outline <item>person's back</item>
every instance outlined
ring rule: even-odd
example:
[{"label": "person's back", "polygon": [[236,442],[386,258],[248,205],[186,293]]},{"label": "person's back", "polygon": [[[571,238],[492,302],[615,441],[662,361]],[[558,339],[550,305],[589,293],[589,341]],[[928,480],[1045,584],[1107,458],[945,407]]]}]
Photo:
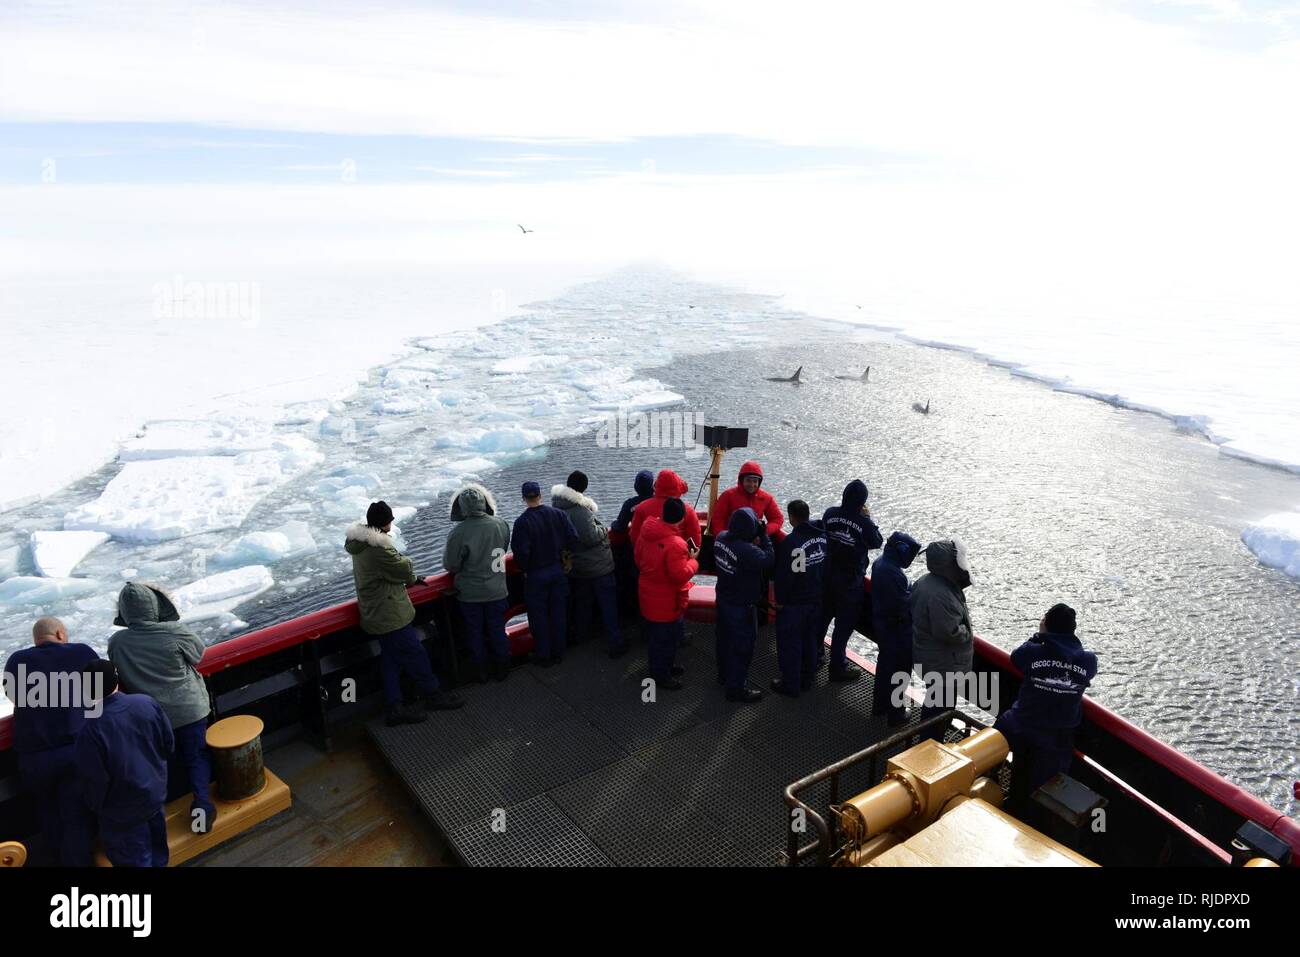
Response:
[{"label": "person's back", "polygon": [[754,512],[746,506],[732,512],[727,530],[715,538],[714,559],[717,572],[716,598],[720,602],[748,605],[757,603],[762,599],[761,588],[764,572],[773,568],[774,552],[772,544]]},{"label": "person's back", "polygon": [[842,494],[841,505],[826,509],[821,520],[828,544],[829,576],[837,582],[860,581],[866,574],[869,550],[880,547],[883,541],[878,528],[865,508],[868,495],[866,484],[855,479],[847,485]]},{"label": "person's back", "polygon": [[516,519],[511,539],[514,544],[514,556],[518,566],[525,574],[561,567],[564,551],[575,552],[578,542],[577,533],[567,515],[559,509],[540,503],[525,509]]},{"label": "person's back", "polygon": [[914,651],[917,661],[935,665],[935,670],[968,669],[972,661],[972,633],[967,605],[963,590],[970,582],[968,569],[959,561],[959,545],[955,540],[933,542],[925,549],[927,572],[912,586],[910,600]]},{"label": "person's back", "polygon": [[902,698],[914,664],[910,586],[904,570],[910,566],[921,549],[920,544],[910,536],[896,530],[889,538],[880,557],[873,563],[871,579],[873,637],[878,647],[873,700],[873,714],[888,716],[891,727],[906,721],[906,708]]},{"label": "person's back", "polygon": [[[653,486],[653,497],[643,502],[635,508],[629,530],[629,537],[635,547],[643,526],[651,517],[662,517],[663,504],[670,498],[682,499],[688,490],[688,484],[675,472],[666,469],[659,472]],[[701,526],[696,510],[683,502],[685,513],[684,518],[675,525],[678,534],[684,542],[693,542],[697,549],[701,543]]]},{"label": "person's back", "polygon": [[773,579],[776,605],[816,605],[822,601],[827,563],[827,541],[823,531],[806,519],[798,524],[775,547]]},{"label": "person's back", "polygon": [[443,558],[445,568],[454,575],[458,596],[462,601],[483,602],[507,599],[507,586],[504,557],[510,546],[510,525],[497,514],[496,504],[490,492],[482,486],[470,483],[453,498],[449,514],[454,527],[448,536]]},{"label": "person's back", "polygon": [[118,615],[113,624],[125,627],[110,638],[107,651],[126,692],[148,695],[160,704],[175,729],[206,718],[211,708],[206,686],[197,669],[205,650],[202,640],[179,621],[179,613],[167,594],[155,586],[132,582],[123,587],[118,599]]},{"label": "person's back", "polygon": [[78,694],[75,700],[64,698],[64,691],[77,692],[80,687],[80,672],[87,663],[100,658],[93,648],[83,643],[49,641],[14,651],[5,662],[5,693],[14,704],[12,723],[12,745],[14,753],[18,755],[49,751],[69,746],[73,743],[84,722],[85,707]]},{"label": "person's back", "polygon": [[1023,672],[1023,680],[1016,700],[1010,709],[1025,725],[1054,730],[1072,730],[1082,722],[1082,698],[1097,672],[1098,665],[1096,655],[1084,649],[1075,634],[1040,632],[1012,652],[1012,662]]},{"label": "person's back", "polygon": [[994,726],[1005,736],[1012,751],[1012,784],[1008,802],[1014,807],[1023,807],[1029,796],[1056,773],[1069,771],[1073,757],[1073,734],[1082,719],[1083,696],[1097,672],[1097,657],[1085,650],[1075,634],[1076,616],[1073,608],[1057,603],[1042,617],[1038,633],[1010,654],[1013,664],[1022,671],[1023,677],[1016,701],[999,715]]},{"label": "person's back", "polygon": [[[565,485],[558,484],[552,487],[552,506],[564,514],[573,526],[578,538],[578,544],[573,553],[571,574],[576,578],[595,578],[614,573],[614,562],[608,539],[608,531],[597,516],[599,508],[596,502],[580,491]],[[586,477],[582,476],[584,486]]]},{"label": "person's back", "polygon": [[[415,617],[415,610],[405,587],[418,581],[410,559],[400,554],[392,537],[379,526],[359,521],[345,531],[345,550],[351,556],[361,627],[368,635],[380,635],[392,633],[411,623]],[[391,517],[387,524],[391,527]]]},{"label": "person's back", "polygon": [[516,519],[512,534],[513,552],[516,566],[524,575],[524,594],[530,629],[535,643],[534,662],[541,667],[549,667],[561,661],[567,646],[567,607],[569,591],[564,561],[578,549],[579,539],[573,524],[565,513],[542,503],[540,485],[534,481],[527,481],[521,488],[522,499],[526,507]]},{"label": "person's back", "polygon": [[651,622],[670,622],[680,618],[685,612],[691,577],[698,573],[698,564],[689,554],[687,545],[674,525],[652,516],[645,523],[636,545],[636,559],[640,575],[639,580],[641,610],[644,617]]},{"label": "person's back", "polygon": [[632,521],[635,509],[643,502],[653,497],[655,474],[648,470],[640,470],[634,478],[634,496],[630,497],[623,502],[619,513],[615,520],[610,527],[610,531],[627,532]]}]

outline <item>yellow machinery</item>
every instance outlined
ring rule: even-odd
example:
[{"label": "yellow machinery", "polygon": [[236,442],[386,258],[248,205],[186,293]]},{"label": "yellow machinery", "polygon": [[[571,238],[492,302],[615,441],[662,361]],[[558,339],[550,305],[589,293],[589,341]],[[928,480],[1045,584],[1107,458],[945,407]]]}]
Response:
[{"label": "yellow machinery", "polygon": [[957,744],[944,744],[929,739],[889,760],[883,782],[833,809],[849,845],[839,863],[848,866],[1095,866],[1094,863],[1000,810],[1002,792],[996,782],[982,775],[998,766],[1008,754],[1008,744],[1001,733],[989,727]]}]

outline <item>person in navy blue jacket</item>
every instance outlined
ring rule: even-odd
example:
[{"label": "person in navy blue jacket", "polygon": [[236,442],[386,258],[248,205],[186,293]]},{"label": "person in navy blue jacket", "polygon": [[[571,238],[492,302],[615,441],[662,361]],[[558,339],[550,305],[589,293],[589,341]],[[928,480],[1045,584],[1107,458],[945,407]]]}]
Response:
[{"label": "person in navy blue jacket", "polygon": [[548,667],[562,660],[566,644],[568,581],[565,568],[569,556],[578,549],[579,539],[571,520],[559,509],[543,504],[539,483],[530,480],[522,485],[522,496],[526,508],[514,523],[511,539],[515,564],[525,577],[524,590],[530,628],[535,642],[534,660],[540,667]]},{"label": "person in navy blue jacket", "polygon": [[83,673],[103,694],[101,715],[87,719],[75,742],[75,763],[83,786],[86,804],[99,816],[101,846],[114,867],[166,867],[169,855],[164,807],[167,793],[168,763],[174,744],[171,723],[160,705],[146,694],[129,694],[118,690],[117,672],[110,661],[96,660],[85,666]]},{"label": "person in navy blue jacket", "polygon": [[830,653],[829,676],[832,681],[842,682],[858,680],[862,674],[861,670],[847,661],[846,650],[849,639],[856,626],[864,600],[864,579],[868,566],[869,550],[882,546],[883,539],[867,508],[868,488],[861,480],[852,480],[844,489],[840,506],[828,508],[823,514],[822,523],[827,540],[829,558],[823,619],[827,624],[832,617],[835,622]]},{"label": "person in navy blue jacket", "polygon": [[52,858],[62,866],[79,867],[90,866],[95,826],[94,818],[83,801],[80,781],[76,774],[73,746],[90,704],[82,692],[81,669],[100,657],[89,645],[69,642],[66,627],[58,618],[43,617],[33,624],[33,646],[12,652],[4,667],[4,691],[13,703],[13,745],[20,782],[31,796]]},{"label": "person in navy blue jacket", "polygon": [[1022,807],[1029,796],[1058,772],[1068,772],[1073,758],[1073,734],[1082,719],[1082,698],[1098,668],[1096,655],[1085,650],[1076,635],[1076,612],[1066,604],[1055,604],[1040,621],[1039,632],[1010,654],[1012,662],[1024,676],[1016,701],[999,716],[994,726],[1006,736],[1014,757],[1010,800],[1013,805]]},{"label": "person in navy blue jacket", "polygon": [[717,576],[716,593],[716,650],[719,666],[719,678],[725,686],[727,700],[743,703],[754,703],[762,699],[762,692],[746,685],[757,634],[756,606],[762,598],[763,574],[774,566],[774,550],[763,526],[752,509],[743,506],[732,513],[727,529],[715,538],[714,557]]},{"label": "person in navy blue jacket", "polygon": [[894,531],[886,543],[882,555],[873,563],[871,579],[873,637],[878,647],[873,697],[873,714],[886,716],[888,726],[895,727],[906,722],[906,706],[901,700],[903,693],[898,686],[908,687],[913,666],[912,619],[910,604],[910,585],[904,570],[909,567],[922,549],[920,543],[904,532]]},{"label": "person in navy blue jacket", "polygon": [[648,470],[640,470],[634,480],[635,495],[625,500],[617,517],[609,528],[611,532],[622,533],[623,540],[611,543],[611,549],[615,560],[619,610],[622,615],[639,615],[638,590],[638,569],[635,561],[633,544],[626,537],[630,527],[634,511],[641,503],[653,497],[655,473]]},{"label": "person in navy blue jacket", "polygon": [[773,691],[793,698],[812,687],[825,634],[822,607],[825,573],[827,566],[827,544],[824,532],[810,521],[810,507],[800,499],[787,504],[786,512],[794,528],[775,548],[774,581],[776,609],[776,640],[780,677],[773,678],[770,685]]}]

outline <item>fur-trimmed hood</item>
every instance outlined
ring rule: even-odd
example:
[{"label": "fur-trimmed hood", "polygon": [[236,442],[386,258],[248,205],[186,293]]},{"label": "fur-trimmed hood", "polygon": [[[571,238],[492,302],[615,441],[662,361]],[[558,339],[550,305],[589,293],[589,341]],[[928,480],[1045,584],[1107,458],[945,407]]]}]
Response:
[{"label": "fur-trimmed hood", "polygon": [[348,527],[345,534],[345,549],[350,554],[358,554],[368,546],[396,548],[396,543],[390,535],[368,525],[363,522],[358,522]]},{"label": "fur-trimmed hood", "polygon": [[598,506],[596,502],[585,495],[574,490],[563,484],[557,484],[552,487],[552,505],[556,507],[564,507],[564,505],[577,506],[582,506],[593,514],[598,513]]},{"label": "fur-trimmed hood", "polygon": [[467,483],[452,497],[449,509],[449,517],[452,522],[459,522],[467,518],[484,515],[495,516],[497,512],[496,502],[491,492],[485,487],[477,483]]}]

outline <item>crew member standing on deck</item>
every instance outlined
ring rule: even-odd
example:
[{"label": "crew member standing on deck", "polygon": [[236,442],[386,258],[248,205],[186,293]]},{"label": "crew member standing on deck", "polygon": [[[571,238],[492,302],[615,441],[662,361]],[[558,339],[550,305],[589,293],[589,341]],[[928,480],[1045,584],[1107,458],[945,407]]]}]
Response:
[{"label": "crew member standing on deck", "polygon": [[[655,480],[653,498],[642,503],[635,508],[629,530],[629,537],[635,548],[642,527],[650,517],[662,517],[663,504],[670,498],[682,498],[688,490],[688,484],[675,472],[666,469],[659,472]],[[674,526],[684,542],[693,543],[697,551],[701,543],[701,527],[696,510],[682,501],[685,510],[683,519]]]},{"label": "crew member standing on deck", "polygon": [[[964,590],[971,585],[970,570],[964,545],[959,539],[932,542],[925,548],[927,571],[912,588],[910,600],[912,619],[914,666],[926,687],[923,720],[958,706],[959,689],[968,686],[973,660],[973,633]],[[941,742],[944,728],[931,728],[930,736]]]},{"label": "crew member standing on deck", "polygon": [[856,681],[862,676],[861,669],[847,661],[846,651],[849,639],[857,624],[864,600],[864,579],[868,565],[869,549],[881,547],[883,539],[866,505],[869,492],[864,482],[855,479],[844,488],[840,506],[829,508],[824,512],[822,522],[827,541],[829,560],[823,622],[834,619],[829,667],[830,680],[838,682]]},{"label": "crew member standing on deck", "polygon": [[[682,536],[680,527],[689,509],[678,498],[669,498],[663,503],[661,515],[647,518],[637,540],[635,555],[639,571],[639,600],[648,647],[649,671],[658,689],[679,690],[684,686],[678,679],[684,671],[674,663],[676,650],[684,639],[684,619],[692,579],[698,572],[698,547],[687,543]],[[641,508],[651,507],[648,501]]]},{"label": "crew member standing on deck", "polygon": [[1017,700],[999,716],[994,726],[1006,736],[1014,757],[1010,802],[1023,806],[1028,797],[1058,772],[1068,773],[1073,757],[1073,735],[1082,718],[1082,698],[1098,668],[1096,655],[1085,650],[1076,635],[1076,612],[1066,604],[1055,604],[1044,616],[1035,635],[1010,654],[1012,662],[1023,674]]},{"label": "crew member standing on deck", "polygon": [[577,532],[579,543],[573,556],[570,583],[574,595],[573,610],[576,640],[585,640],[590,630],[593,613],[598,608],[606,633],[607,653],[612,658],[618,658],[628,650],[619,625],[614,561],[609,541],[608,531],[597,516],[598,504],[584,494],[588,486],[588,478],[582,471],[573,471],[563,485],[555,485],[552,490],[552,504],[569,518]]},{"label": "crew member standing on deck", "polygon": [[111,636],[106,650],[125,692],[148,695],[161,705],[172,725],[175,752],[172,757],[168,797],[183,795],[187,787],[192,791],[192,821],[195,832],[206,832],[215,821],[216,809],[209,796],[212,771],[206,739],[207,721],[211,708],[206,684],[197,669],[206,649],[201,639],[179,621],[179,612],[164,590],[150,585],[130,582],[119,592],[116,625],[125,627]]},{"label": "crew member standing on deck", "polygon": [[621,541],[611,544],[616,567],[616,574],[618,585],[618,600],[620,611],[624,615],[638,613],[637,588],[637,573],[633,544],[630,538],[630,527],[636,507],[653,496],[655,474],[648,470],[640,470],[634,480],[635,495],[625,500],[617,517],[610,527],[611,533],[620,533]]},{"label": "crew member standing on deck", "polygon": [[77,737],[73,751],[86,805],[98,816],[100,839],[105,854],[114,867],[166,867],[169,857],[165,811],[169,758],[175,746],[171,720],[157,701],[147,694],[129,694],[119,690],[118,674],[111,662],[97,659],[84,666],[82,684],[92,692],[101,710],[98,716],[89,715]]},{"label": "crew member standing on deck", "polygon": [[25,790],[31,795],[53,862],[66,867],[89,867],[95,827],[94,817],[86,807],[75,766],[73,745],[91,702],[83,690],[81,671],[84,665],[100,657],[89,645],[69,642],[65,624],[58,618],[42,617],[33,624],[33,646],[12,652],[4,666],[4,691],[14,704],[12,738],[19,778]]},{"label": "crew member standing on deck", "polygon": [[742,506],[731,514],[727,530],[715,538],[714,553],[717,576],[716,593],[716,650],[719,666],[719,677],[725,686],[727,700],[740,703],[755,703],[762,699],[762,691],[747,686],[747,678],[757,637],[756,606],[761,598],[761,587],[765,574],[773,568],[774,551],[770,540],[752,509]]},{"label": "crew member standing on deck", "polygon": [[[422,643],[420,630],[413,624],[416,613],[406,589],[419,581],[409,558],[400,554],[390,534],[394,517],[392,510],[384,501],[377,501],[368,507],[365,523],[355,523],[345,533],[345,549],[352,559],[360,622],[363,631],[379,640],[381,651],[380,666],[387,711],[386,721],[389,726],[423,722],[426,717],[425,710],[448,710],[461,707],[465,702],[457,696],[442,691]],[[424,709],[404,702],[400,679],[403,671],[411,676],[423,697]]]},{"label": "crew member standing on deck", "polygon": [[534,660],[540,667],[548,667],[562,660],[566,644],[568,582],[565,571],[580,541],[571,520],[562,511],[542,503],[540,487],[536,481],[523,482],[522,493],[525,509],[515,521],[512,536],[515,565],[525,576],[525,599],[530,629],[535,642]]},{"label": "crew member standing on deck", "polygon": [[727,489],[718,497],[714,514],[709,516],[710,529],[716,538],[728,529],[732,513],[740,508],[750,508],[765,527],[766,535],[774,544],[778,544],[786,536],[783,531],[784,517],[773,495],[761,488],[764,476],[761,466],[757,461],[746,461],[740,468],[736,485]]},{"label": "crew member standing on deck", "polygon": [[920,543],[903,532],[895,531],[886,542],[882,555],[873,563],[871,579],[873,637],[878,647],[873,697],[873,714],[886,716],[888,726],[897,727],[906,721],[906,704],[901,702],[913,668],[912,621],[910,602],[910,586],[904,570],[910,566],[921,549]]},{"label": "crew member standing on deck", "polygon": [[458,601],[480,682],[485,681],[490,671],[493,678],[499,682],[507,677],[510,664],[510,648],[505,629],[507,602],[506,558],[510,541],[510,526],[497,515],[496,503],[489,490],[475,483],[469,483],[452,500],[450,519],[455,525],[448,537],[443,557],[444,567],[453,574]]},{"label": "crew member standing on deck", "polygon": [[793,529],[776,547],[773,573],[776,607],[776,641],[780,677],[773,678],[770,685],[774,692],[796,698],[801,691],[811,690],[815,677],[819,654],[825,635],[822,609],[827,563],[827,544],[824,532],[811,523],[809,506],[801,499],[788,503],[787,510]]}]

